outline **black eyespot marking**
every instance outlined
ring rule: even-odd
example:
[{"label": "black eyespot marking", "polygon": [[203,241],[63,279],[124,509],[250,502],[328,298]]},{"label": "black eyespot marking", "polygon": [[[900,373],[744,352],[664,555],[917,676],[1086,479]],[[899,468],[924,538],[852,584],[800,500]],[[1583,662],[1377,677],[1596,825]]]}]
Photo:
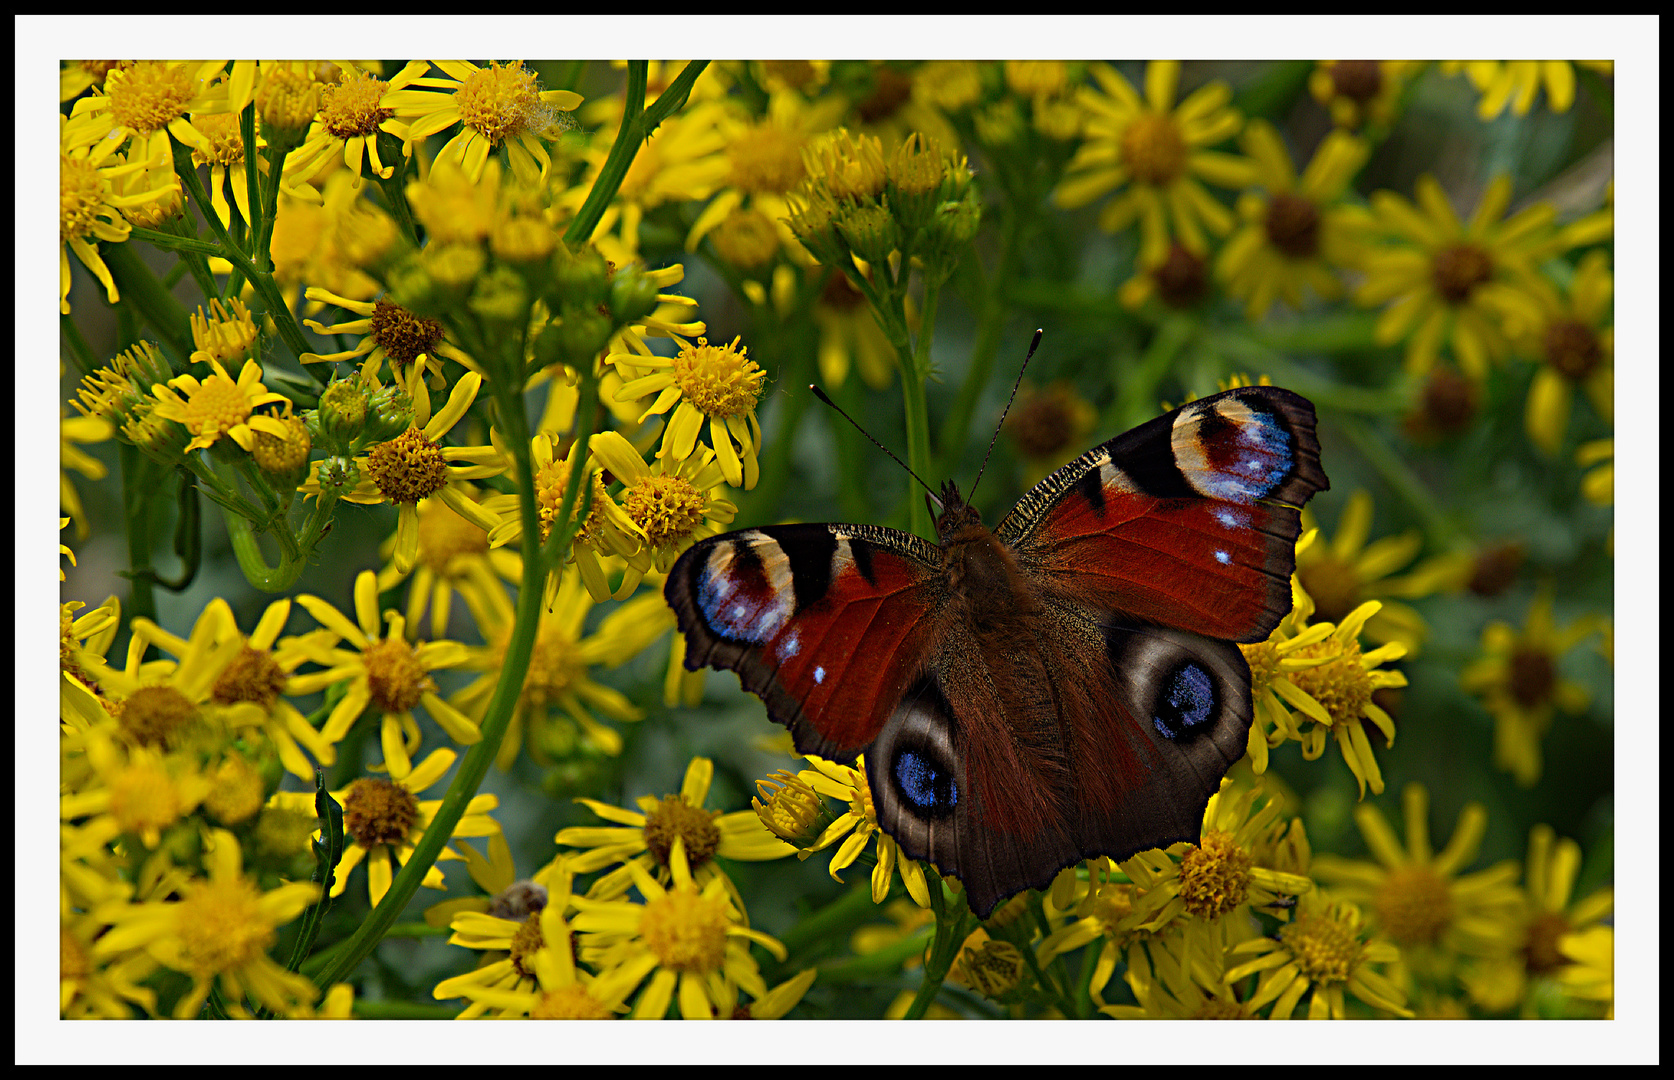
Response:
[{"label": "black eyespot marking", "polygon": [[952,813],[958,803],[959,795],[955,779],[951,771],[941,767],[929,757],[912,748],[903,748],[896,755],[892,766],[891,775],[898,795],[913,808],[915,812],[924,817],[941,817]]},{"label": "black eyespot marking", "polygon": [[1216,710],[1216,694],[1214,680],[1205,668],[1193,660],[1185,659],[1175,666],[1163,681],[1153,707],[1153,721],[1159,733],[1172,740],[1189,733],[1212,717]]}]

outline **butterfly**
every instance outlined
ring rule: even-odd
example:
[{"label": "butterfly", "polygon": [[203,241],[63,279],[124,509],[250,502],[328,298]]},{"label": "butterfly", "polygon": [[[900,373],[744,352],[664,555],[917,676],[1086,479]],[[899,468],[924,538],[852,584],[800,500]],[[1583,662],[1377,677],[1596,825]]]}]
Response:
[{"label": "butterfly", "polygon": [[1235,643],[1263,641],[1289,611],[1301,505],[1329,484],[1320,464],[1314,407],[1284,388],[1240,387],[1186,404],[1089,450],[1036,484],[991,531],[950,481],[942,485],[936,544],[902,531],[865,524],[787,524],[729,532],[694,543],[671,568],[664,591],[686,641],[685,666],[731,669],[792,735],[797,752],[847,762],[862,754],[877,822],[909,858],[928,861],[963,883],[971,909],[982,918],[1017,891],[1047,887],[1059,870],[1099,854],[1116,858],[1200,836],[1202,814],[1229,766],[1246,752],[1253,711],[1249,666]]}]

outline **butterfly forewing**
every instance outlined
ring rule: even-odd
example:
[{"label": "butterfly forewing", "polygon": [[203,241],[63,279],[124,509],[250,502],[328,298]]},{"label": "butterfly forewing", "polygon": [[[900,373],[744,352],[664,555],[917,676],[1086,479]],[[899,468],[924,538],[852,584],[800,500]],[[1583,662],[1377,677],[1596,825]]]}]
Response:
[{"label": "butterfly forewing", "polygon": [[926,627],[938,605],[936,549],[915,536],[872,526],[811,524],[767,527],[726,534],[697,543],[677,560],[665,585],[665,595],[687,640],[686,666],[693,670],[705,665],[737,671],[744,687],[763,698],[772,719],[792,729],[798,751],[839,760],[851,759],[871,742],[919,670],[934,638]]}]

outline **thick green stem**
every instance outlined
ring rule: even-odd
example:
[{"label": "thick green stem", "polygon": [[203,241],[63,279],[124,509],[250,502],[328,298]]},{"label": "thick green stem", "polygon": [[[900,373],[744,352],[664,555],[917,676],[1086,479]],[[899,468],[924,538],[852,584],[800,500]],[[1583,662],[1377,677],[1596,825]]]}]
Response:
[{"label": "thick green stem", "polygon": [[398,919],[447,842],[481,784],[502,743],[526,676],[541,614],[543,588],[548,566],[542,557],[528,427],[520,388],[495,385],[498,418],[514,457],[523,531],[522,542],[523,572],[512,633],[504,655],[500,677],[481,724],[481,740],[466,753],[433,820],[385,895],[332,963],[320,971],[315,982],[323,988],[343,980],[373,950]]},{"label": "thick green stem", "polygon": [[[930,367],[930,348],[939,290],[933,284],[926,288],[925,307],[921,320],[921,327],[910,363],[903,365],[903,399],[906,426],[908,466],[927,483],[931,469],[931,453],[925,383]],[[928,506],[915,493],[909,501],[909,519],[912,532],[933,540],[935,533]]]},{"label": "thick green stem", "polygon": [[122,298],[121,307],[138,311],[140,318],[154,331],[173,354],[183,360],[193,351],[188,312],[158,280],[130,244],[103,244],[101,253]]},{"label": "thick green stem", "polygon": [[932,871],[928,871],[931,904],[935,919],[935,933],[931,947],[924,960],[924,980],[905,1014],[904,1019],[921,1019],[937,995],[962,944],[978,921],[967,905],[962,890],[950,904],[944,895],[942,879]]}]

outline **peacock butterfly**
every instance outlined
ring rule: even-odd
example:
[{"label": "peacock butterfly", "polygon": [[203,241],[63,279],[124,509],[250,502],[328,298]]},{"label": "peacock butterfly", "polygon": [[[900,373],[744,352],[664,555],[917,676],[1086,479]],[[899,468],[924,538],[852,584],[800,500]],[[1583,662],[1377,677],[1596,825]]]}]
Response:
[{"label": "peacock butterfly", "polygon": [[797,751],[846,762],[863,752],[877,821],[909,857],[927,861],[963,882],[971,909],[983,918],[1014,892],[1047,886],[1059,870],[1096,854],[1117,858],[1199,836],[1202,813],[1228,767],[1245,753],[1253,712],[1249,668],[1235,642],[1261,642],[1289,610],[1300,506],[1330,485],[1320,465],[1314,406],[1292,391],[1258,385],[1234,389],[1189,403],[1101,444],[1042,480],[990,531],[950,481],[942,487],[936,545],[909,533],[870,525],[792,524],[741,530],[699,541],[674,563],[664,589],[687,643],[685,665],[731,669],[793,735]]}]

